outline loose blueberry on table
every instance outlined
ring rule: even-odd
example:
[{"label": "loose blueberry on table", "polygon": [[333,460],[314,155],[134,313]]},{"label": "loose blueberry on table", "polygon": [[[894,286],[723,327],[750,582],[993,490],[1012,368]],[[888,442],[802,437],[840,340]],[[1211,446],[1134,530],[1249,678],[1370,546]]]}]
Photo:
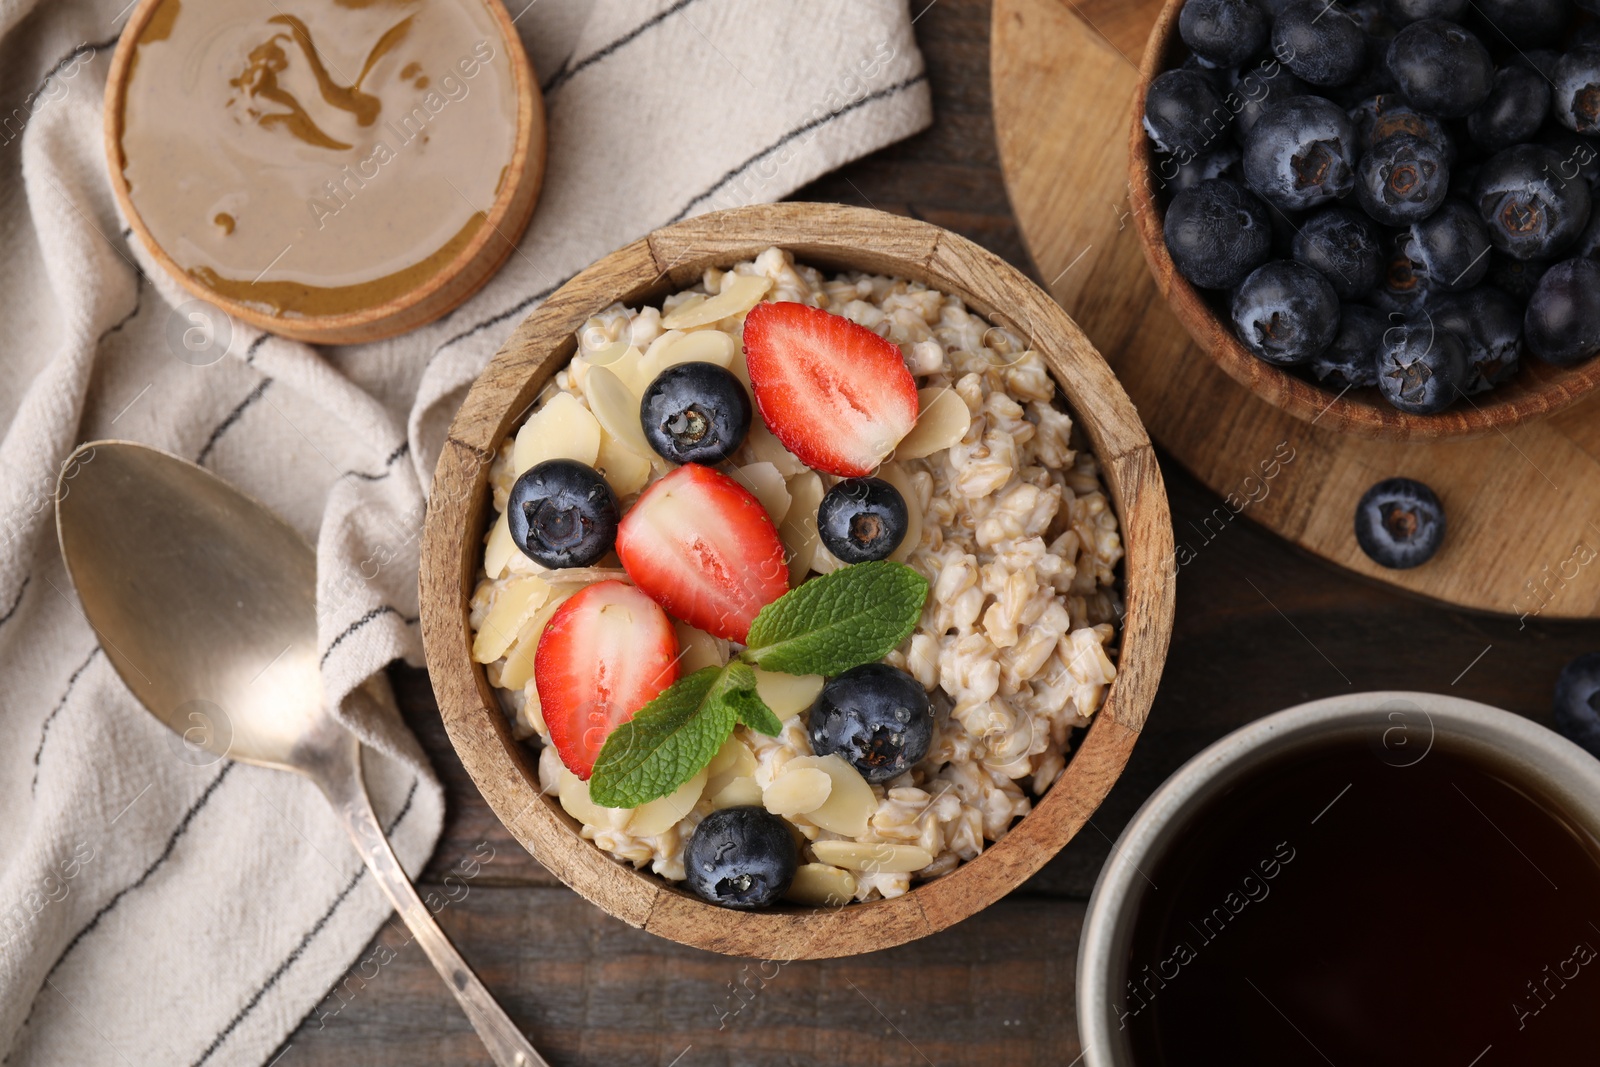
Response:
[{"label": "loose blueberry on table", "polygon": [[1378,565],[1392,569],[1408,569],[1425,563],[1435,555],[1445,535],[1446,525],[1444,510],[1438,498],[1428,486],[1409,478],[1395,477],[1376,483],[1360,498],[1355,515],[1355,530],[1357,541],[1362,551]]},{"label": "loose blueberry on table", "polygon": [[[1178,33],[1191,55],[1150,83],[1144,123],[1155,149],[1151,182],[1164,200],[1163,236],[1175,270],[1200,291],[1253,355],[1333,391],[1370,386],[1403,412],[1429,416],[1517,378],[1522,351],[1555,366],[1573,366],[1600,355],[1600,123],[1600,23],[1600,0],[1189,0],[1179,12]],[[1326,292],[1290,265],[1324,280],[1335,298],[1330,308]],[[1372,330],[1372,312],[1388,316],[1385,330]]]}]

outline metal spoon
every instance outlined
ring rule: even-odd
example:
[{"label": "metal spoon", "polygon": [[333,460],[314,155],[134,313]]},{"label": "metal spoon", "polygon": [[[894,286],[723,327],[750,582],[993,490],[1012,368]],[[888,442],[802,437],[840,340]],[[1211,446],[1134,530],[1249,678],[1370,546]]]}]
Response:
[{"label": "metal spoon", "polygon": [[[57,530],[62,552],[86,614],[113,666],[148,710],[193,746],[242,761],[304,774],[322,790],[377,881],[451,990],[499,1067],[548,1067],[447,939],[398,863],[370,803],[361,772],[360,741],[325,707],[318,665],[314,552],[301,536],[265,507],[193,463],[149,447],[126,442],[104,441],[82,445],[64,467],[57,491]],[[359,690],[356,699],[376,699]]]}]

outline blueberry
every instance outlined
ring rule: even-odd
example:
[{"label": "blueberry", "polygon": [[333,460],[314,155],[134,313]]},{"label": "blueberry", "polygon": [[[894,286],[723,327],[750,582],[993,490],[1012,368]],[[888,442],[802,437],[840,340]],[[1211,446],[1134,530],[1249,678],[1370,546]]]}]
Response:
[{"label": "blueberry", "polygon": [[1147,93],[1143,128],[1159,150],[1182,158],[1198,155],[1230,126],[1233,115],[1211,77],[1193,70],[1168,70],[1152,80]]},{"label": "blueberry", "polygon": [[1412,479],[1397,477],[1375,483],[1360,499],[1355,513],[1355,532],[1358,544],[1366,555],[1381,566],[1392,569],[1407,569],[1420,565],[1435,555],[1445,535],[1446,523],[1445,513],[1437,496],[1428,486]]},{"label": "blueberry", "polygon": [[1589,652],[1576,657],[1561,670],[1555,688],[1553,713],[1555,727],[1562,735],[1600,758],[1600,652]]},{"label": "blueberry", "polygon": [[1492,30],[1497,45],[1502,37],[1518,48],[1553,45],[1560,41],[1573,16],[1572,0],[1472,0],[1480,21]]},{"label": "blueberry", "polygon": [[1375,220],[1391,226],[1404,226],[1428,217],[1440,206],[1449,191],[1449,167],[1441,147],[1410,135],[1399,134],[1380,142],[1359,161],[1355,185],[1356,196],[1363,209]]},{"label": "blueberry", "polygon": [[1269,59],[1256,66],[1242,68],[1232,73],[1229,87],[1237,112],[1233,127],[1234,136],[1238,144],[1243,145],[1250,131],[1268,109],[1283,100],[1308,93],[1310,88],[1277,59]]},{"label": "blueberry", "polygon": [[752,405],[744,386],[733,373],[714,363],[694,361],[673,365],[664,370],[647,386],[640,403],[640,419],[645,437],[653,450],[670,462],[714,465],[730,457],[742,444],[752,421]]},{"label": "blueberry", "polygon": [[1375,386],[1377,382],[1377,357],[1388,324],[1386,316],[1378,310],[1358,304],[1345,304],[1342,310],[1339,331],[1330,347],[1310,361],[1310,370],[1320,384],[1331,389],[1340,390]]},{"label": "blueberry", "polygon": [[1386,7],[1392,18],[1403,25],[1427,19],[1443,19],[1458,22],[1469,10],[1468,0],[1385,0]]},{"label": "blueberry", "polygon": [[1425,316],[1411,317],[1386,331],[1378,359],[1378,384],[1381,392],[1397,409],[1414,414],[1433,414],[1448,408],[1468,383],[1468,366],[1465,346],[1455,334],[1436,325]]},{"label": "blueberry", "polygon": [[1246,137],[1244,149],[1244,174],[1251,189],[1270,203],[1287,211],[1305,210],[1348,195],[1354,186],[1355,147],[1353,126],[1345,112],[1330,101],[1313,95],[1288,98],[1268,108]]},{"label": "blueberry", "polygon": [[1385,42],[1393,37],[1399,28],[1388,7],[1386,0],[1345,0],[1344,6],[1354,20],[1369,36]]},{"label": "blueberry", "polygon": [[1251,0],[1187,0],[1179,15],[1179,32],[1184,42],[1193,52],[1211,62],[1224,67],[1237,66],[1262,51],[1268,40],[1269,22],[1266,12]]},{"label": "blueberry", "polygon": [[1600,196],[1600,142],[1577,134],[1559,126],[1545,129],[1536,137],[1535,142],[1556,152],[1559,158],[1555,171],[1556,176],[1566,180],[1582,180],[1590,184],[1593,195]]},{"label": "blueberry", "polygon": [[1485,162],[1474,191],[1474,201],[1496,248],[1520,259],[1554,258],[1574,243],[1587,224],[1591,208],[1591,191],[1586,181],[1562,176],[1562,159],[1554,149],[1525,143],[1505,150]]},{"label": "blueberry", "polygon": [[1600,207],[1591,211],[1591,218],[1588,226],[1570,251],[1571,255],[1576,258],[1600,259]]},{"label": "blueberry", "polygon": [[1544,273],[1554,264],[1547,259],[1521,260],[1496,252],[1490,255],[1491,266],[1486,280],[1488,284],[1503,291],[1524,305],[1532,297]]},{"label": "blueberry", "polygon": [[549,569],[592,566],[613,549],[621,513],[617,498],[602,476],[592,468],[570,459],[555,459],[539,463],[525,471],[512,486],[507,505],[508,528],[515,545],[527,556]]},{"label": "blueberry", "polygon": [[1476,36],[1456,23],[1438,19],[1428,19],[1411,24],[1401,30],[1390,44],[1387,59],[1388,66],[1407,99],[1420,110],[1443,118],[1462,118],[1482,105],[1492,91],[1494,66],[1487,50]]},{"label": "blueberry", "polygon": [[1355,78],[1340,86],[1325,89],[1324,94],[1347,110],[1357,106],[1374,95],[1398,93],[1398,86],[1387,67],[1386,59],[1388,44],[1393,35],[1392,31],[1386,38],[1369,33],[1364,33],[1364,44],[1365,56],[1361,70]]},{"label": "blueberry", "polygon": [[1375,288],[1382,276],[1384,265],[1383,248],[1375,226],[1362,214],[1340,207],[1327,207],[1309,217],[1293,239],[1293,259],[1319,271],[1343,300],[1353,300],[1364,296]]},{"label": "blueberry", "polygon": [[1241,185],[1229,180],[1210,180],[1174,196],[1164,222],[1165,241],[1180,274],[1200,288],[1224,289],[1233,287],[1268,258],[1272,240],[1272,225],[1266,205]]},{"label": "blueberry", "polygon": [[1544,76],[1549,83],[1554,83],[1556,66],[1561,57],[1560,53],[1547,49],[1528,49],[1518,51],[1508,57],[1506,64],[1530,69]]},{"label": "blueberry", "polygon": [[1447,163],[1453,163],[1456,155],[1455,142],[1440,119],[1413,109],[1399,93],[1385,93],[1366,98],[1349,111],[1356,132],[1358,150],[1362,155],[1371,152],[1375,146],[1397,135],[1406,134],[1441,147]]},{"label": "blueberry", "polygon": [[820,539],[832,554],[842,561],[850,564],[885,559],[898,547],[907,533],[909,522],[906,501],[892,484],[879,478],[858,478],[843,479],[827,491],[818,509],[817,523]]},{"label": "blueberry", "polygon": [[1194,188],[1204,181],[1225,177],[1235,179],[1242,176],[1242,156],[1238,148],[1230,144],[1223,144],[1182,162],[1176,157],[1164,157],[1154,166],[1160,187],[1170,188],[1176,193]]},{"label": "blueberry", "polygon": [[1469,395],[1481,393],[1510,380],[1517,372],[1523,347],[1523,305],[1494,286],[1483,286],[1469,292],[1446,294],[1429,303],[1428,310],[1436,326],[1451,331],[1463,342],[1467,352],[1468,374],[1463,390]]},{"label": "blueberry", "polygon": [[1556,65],[1553,104],[1555,116],[1566,128],[1580,134],[1591,136],[1600,135],[1600,44],[1590,44],[1577,47],[1567,53]]},{"label": "blueberry", "polygon": [[1368,297],[1374,305],[1388,312],[1409,315],[1421,307],[1429,292],[1422,269],[1412,260],[1409,234],[1403,234],[1395,239],[1378,286]]},{"label": "blueberry", "polygon": [[1485,103],[1467,117],[1467,129],[1473,141],[1486,152],[1493,153],[1530,139],[1537,133],[1549,112],[1551,96],[1550,81],[1538,71],[1526,66],[1505,66],[1495,73],[1493,90]]},{"label": "blueberry", "polygon": [[870,783],[884,783],[907,772],[926,755],[932,738],[933,716],[929,699],[921,684],[908,673],[883,663],[872,663],[850,669],[825,684],[809,713],[808,728],[812,749],[819,755],[839,754]]},{"label": "blueberry", "polygon": [[684,851],[685,884],[697,895],[714,904],[737,909],[753,909],[775,903],[791,886],[799,861],[798,848],[785,821],[758,806],[735,806],[710,812],[696,827]]},{"label": "blueberry", "polygon": [[1339,86],[1354,80],[1362,71],[1366,58],[1366,37],[1360,27],[1342,5],[1332,0],[1297,0],[1281,11],[1273,23],[1271,39],[1274,52],[1303,80],[1317,86]]},{"label": "blueberry", "polygon": [[1527,306],[1524,327],[1530,351],[1545,362],[1560,366],[1570,366],[1600,353],[1600,261],[1589,259],[1573,259],[1553,265],[1542,277]]},{"label": "blueberry", "polygon": [[1420,272],[1429,291],[1436,293],[1467,290],[1476,286],[1488,272],[1490,247],[1487,231],[1476,211],[1460,200],[1447,200],[1430,217],[1411,226],[1407,240],[1406,251],[1411,261]]},{"label": "blueberry", "polygon": [[1272,261],[1253,271],[1233,294],[1232,315],[1239,339],[1248,350],[1269,363],[1284,366],[1306,363],[1327,349],[1338,332],[1340,313],[1338,294],[1318,271],[1294,261]]}]

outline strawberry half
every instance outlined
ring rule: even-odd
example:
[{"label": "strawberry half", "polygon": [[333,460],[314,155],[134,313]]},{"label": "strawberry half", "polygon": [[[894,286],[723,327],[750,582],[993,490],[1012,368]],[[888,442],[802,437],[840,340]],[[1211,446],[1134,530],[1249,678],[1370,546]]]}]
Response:
[{"label": "strawberry half", "polygon": [[535,681],[542,712],[552,741],[564,765],[581,779],[588,780],[599,752],[610,733],[677,680],[679,648],[674,627],[660,607],[640,590],[616,579],[590,585],[563,603],[545,625],[535,655]]},{"label": "strawberry half", "polygon": [[696,463],[676,468],[647,489],[621,519],[614,549],[634,583],[675,617],[715,636],[744,643],[751,622],[762,607],[789,591],[784,548],[768,513],[751,493],[725,474]]},{"label": "strawberry half", "polygon": [[898,346],[865,327],[815,307],[791,302],[772,302],[757,304],[745,317],[743,338],[748,370],[758,408],[765,423],[790,452],[815,469],[845,477],[866,476],[874,471],[914,426],[919,413],[918,391]]}]

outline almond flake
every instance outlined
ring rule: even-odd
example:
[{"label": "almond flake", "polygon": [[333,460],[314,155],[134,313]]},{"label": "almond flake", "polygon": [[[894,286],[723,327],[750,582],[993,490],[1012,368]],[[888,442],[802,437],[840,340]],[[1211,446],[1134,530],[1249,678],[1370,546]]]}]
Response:
[{"label": "almond flake", "polygon": [[546,623],[564,601],[578,591],[578,586],[552,587],[549,598],[523,625],[506,657],[505,667],[502,671],[500,685],[505,688],[514,690],[522,688],[533,675],[538,642]]},{"label": "almond flake", "polygon": [[620,443],[641,456],[650,456],[652,452],[641,427],[639,416],[640,398],[614,373],[605,367],[591,367],[584,381],[584,391],[593,413],[603,429]]},{"label": "almond flake", "polygon": [[608,433],[603,432],[596,462],[597,468],[620,499],[639,492],[648,481],[652,468],[650,459],[639,454]]},{"label": "almond flake", "polygon": [[865,842],[830,840],[813,842],[811,849],[816,858],[823,863],[865,873],[910,873],[923,869],[932,863],[933,856],[921,846],[880,842]]},{"label": "almond flake", "polygon": [[710,798],[714,811],[730,807],[762,805],[763,791],[752,776],[733,778]]},{"label": "almond flake", "polygon": [[787,482],[792,502],[778,532],[787,552],[791,588],[797,587],[809,572],[818,535],[816,523],[817,511],[824,494],[820,477],[816,472],[808,470]]},{"label": "almond flake", "polygon": [[484,566],[487,577],[494,581],[502,577],[513,555],[519,551],[510,533],[507,513],[501,512],[491,529],[486,542]]},{"label": "almond flake", "polygon": [[767,462],[757,462],[730,471],[733,478],[750,491],[762,505],[775,525],[782,523],[791,506],[791,497],[783,475],[774,464]]},{"label": "almond flake", "polygon": [[474,639],[472,654],[473,662],[490,663],[500,658],[516,637],[525,621],[546,602],[551,592],[549,584],[537,576],[519,576],[496,590],[491,606]]},{"label": "almond flake", "polygon": [[710,324],[730,316],[743,314],[758,303],[772,285],[771,279],[760,275],[739,274],[726,284],[721,293],[691,307],[681,306],[662,318],[663,326],[669,330],[681,330]]},{"label": "almond flake", "polygon": [[885,463],[879,469],[876,476],[894,486],[901,494],[907,507],[908,521],[906,534],[889,558],[902,563],[920,544],[923,528],[923,513],[915,487],[906,471],[896,463]]},{"label": "almond flake", "polygon": [[922,458],[952,446],[963,439],[971,425],[971,414],[965,402],[951,387],[930,387],[919,390],[920,413],[912,430],[895,446],[894,457],[898,460]]},{"label": "almond flake", "polygon": [[789,817],[813,812],[827,801],[832,787],[832,780],[825,771],[810,767],[795,768],[791,760],[782,774],[763,791],[763,804],[771,814]]},{"label": "almond flake", "polygon": [[793,675],[753,668],[756,677],[758,694],[779,720],[787,720],[807,710],[813,705],[825,682],[821,675]]},{"label": "almond flake", "polygon": [[555,394],[538,410],[531,415],[517,434],[513,455],[513,470],[518,475],[541,462],[554,459],[571,459],[591,467],[595,463],[600,445],[600,426],[594,415],[569,393],[561,392]]},{"label": "almond flake", "polygon": [[634,809],[632,818],[627,823],[626,832],[637,837],[648,837],[665,832],[677,823],[693,809],[699,800],[707,781],[707,773],[703,769],[671,794],[648,802]]},{"label": "almond flake", "polygon": [[784,896],[785,901],[817,907],[834,907],[846,905],[854,898],[857,886],[856,880],[851,871],[821,863],[803,863],[797,869],[793,882]]},{"label": "almond flake", "polygon": [[805,756],[792,758],[785,766],[785,774],[806,768],[814,768],[825,772],[831,780],[831,788],[825,803],[805,815],[806,819],[823,829],[856,839],[866,833],[869,818],[877,807],[877,800],[871,788],[856,770],[839,755]]}]

